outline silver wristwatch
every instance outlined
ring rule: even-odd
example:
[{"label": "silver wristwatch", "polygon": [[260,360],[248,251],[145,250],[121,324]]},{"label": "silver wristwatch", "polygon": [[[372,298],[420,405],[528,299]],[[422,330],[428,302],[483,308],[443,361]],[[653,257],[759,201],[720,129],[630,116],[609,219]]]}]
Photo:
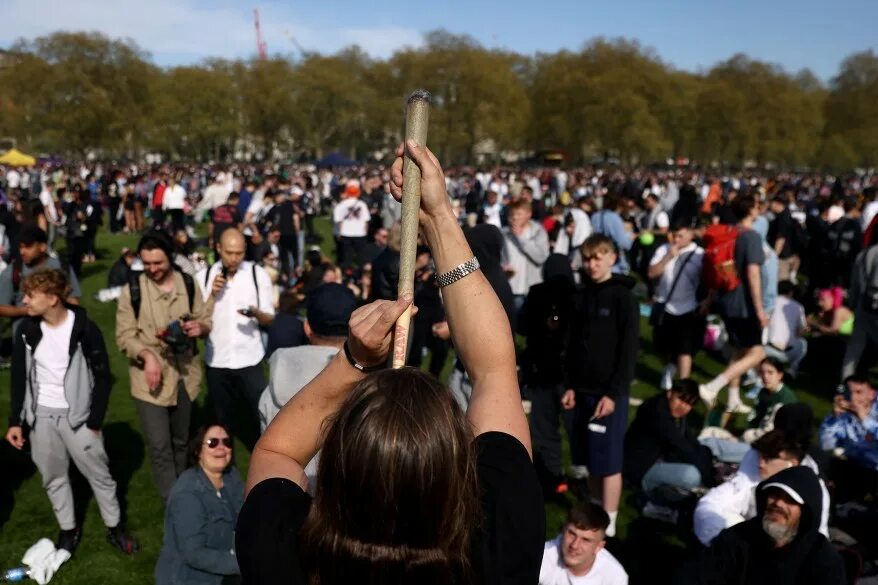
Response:
[{"label": "silver wristwatch", "polygon": [[453,269],[445,273],[436,276],[436,281],[439,287],[443,288],[480,269],[478,258],[474,257],[469,260],[459,265]]}]

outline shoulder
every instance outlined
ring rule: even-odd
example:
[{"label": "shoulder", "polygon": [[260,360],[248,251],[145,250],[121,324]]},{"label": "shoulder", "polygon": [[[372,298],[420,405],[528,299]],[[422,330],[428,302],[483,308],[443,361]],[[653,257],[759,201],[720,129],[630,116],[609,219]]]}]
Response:
[{"label": "shoulder", "polygon": [[617,584],[627,582],[628,576],[622,564],[605,548],[598,552],[592,571],[597,575],[606,577],[606,582]]}]

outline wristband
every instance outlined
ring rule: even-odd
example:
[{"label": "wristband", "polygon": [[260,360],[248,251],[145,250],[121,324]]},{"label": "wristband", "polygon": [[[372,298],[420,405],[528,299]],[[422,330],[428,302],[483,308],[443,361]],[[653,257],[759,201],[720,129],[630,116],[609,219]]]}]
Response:
[{"label": "wristband", "polygon": [[350,365],[361,372],[366,374],[385,369],[386,365],[382,364],[371,366],[366,366],[361,364],[356,361],[351,352],[349,346],[347,339],[342,347],[346,358]]}]

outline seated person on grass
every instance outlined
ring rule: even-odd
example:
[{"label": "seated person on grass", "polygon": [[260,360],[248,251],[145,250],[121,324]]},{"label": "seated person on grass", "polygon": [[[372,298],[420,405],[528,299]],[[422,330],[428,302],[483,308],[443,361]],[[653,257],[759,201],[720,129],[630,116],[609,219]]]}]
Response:
[{"label": "seated person on grass", "polygon": [[664,485],[687,489],[713,485],[713,472],[710,451],[699,443],[688,425],[687,417],[699,399],[697,382],[687,379],[674,382],[672,388],[665,393],[647,399],[638,409],[634,420],[626,433],[625,442],[624,473],[626,481],[641,487],[646,493]]},{"label": "seated person on grass", "polygon": [[835,455],[843,456],[850,461],[871,469],[878,469],[878,443],[875,438],[878,433],[878,404],[876,391],[866,377],[854,375],[845,380],[846,391],[834,397],[833,412],[825,418],[820,427],[821,448],[826,451],[832,451]]},{"label": "seated person on grass", "polygon": [[699,438],[702,444],[710,448],[716,458],[727,463],[739,463],[750,449],[749,445],[775,427],[775,417],[779,409],[786,404],[799,402],[793,391],[784,382],[784,366],[777,358],[767,357],[759,364],[759,373],[762,386],[757,397],[757,403],[748,417],[747,428],[740,440],[725,429],[717,427],[708,427],[703,430]]},{"label": "seated person on grass", "polygon": [[539,575],[538,585],[628,585],[628,576],[623,567],[605,547],[606,529],[609,523],[609,515],[595,503],[583,502],[569,510],[567,520],[559,536],[546,542]]},{"label": "seated person on grass", "polygon": [[[800,465],[807,467],[819,476],[818,466],[811,457],[805,454],[805,446],[797,438],[780,430],[772,430],[753,443],[752,448],[743,458],[739,470],[726,481],[708,492],[697,504],[694,516],[694,532],[701,543],[708,546],[721,531],[751,518],[756,514],[755,488],[758,484],[781,470]],[[828,536],[829,493],[822,478],[820,484],[823,495],[823,512],[820,521],[820,532]]]}]

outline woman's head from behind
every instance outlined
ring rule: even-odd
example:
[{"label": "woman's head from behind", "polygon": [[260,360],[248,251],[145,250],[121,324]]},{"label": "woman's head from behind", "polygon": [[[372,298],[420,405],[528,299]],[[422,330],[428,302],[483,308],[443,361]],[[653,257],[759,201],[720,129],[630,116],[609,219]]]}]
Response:
[{"label": "woman's head from behind", "polygon": [[225,427],[219,424],[210,424],[200,427],[192,441],[190,454],[191,464],[200,466],[208,474],[223,473],[231,463],[233,455],[233,444],[231,435]]},{"label": "woman's head from behind", "polygon": [[412,582],[448,582],[451,577],[467,570],[471,531],[477,519],[478,504],[471,431],[464,414],[446,387],[430,376],[413,368],[380,372],[363,380],[344,404],[327,433],[317,477],[316,494],[304,535],[310,570],[321,584],[354,580],[377,583]]}]

